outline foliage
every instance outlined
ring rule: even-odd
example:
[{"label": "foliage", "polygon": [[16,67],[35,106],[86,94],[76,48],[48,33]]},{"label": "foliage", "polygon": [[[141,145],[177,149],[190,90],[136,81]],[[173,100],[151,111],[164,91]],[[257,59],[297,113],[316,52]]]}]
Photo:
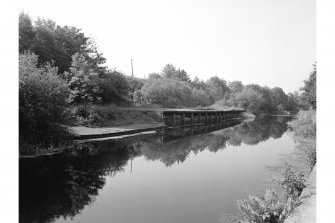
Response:
[{"label": "foliage", "polygon": [[225,94],[229,91],[229,88],[227,86],[227,82],[224,80],[216,76],[209,78],[206,83],[208,89],[210,94],[217,100],[224,98]]},{"label": "foliage", "polygon": [[281,187],[282,185],[285,190],[287,199],[288,198],[292,198],[294,200],[299,197],[302,191],[306,186],[305,184],[304,175],[301,173],[297,173],[299,174],[294,173],[292,169],[292,166],[286,163],[285,169],[281,179],[280,181]]},{"label": "foliage", "polygon": [[237,200],[238,207],[240,211],[242,219],[241,223],[283,223],[284,221],[291,212],[293,207],[293,203],[292,199],[288,199],[286,203],[282,203],[274,190],[266,189],[264,197],[254,196],[249,196],[248,200]]},{"label": "foliage", "polygon": [[274,104],[275,105],[277,110],[279,111],[283,111],[287,105],[288,97],[282,89],[278,87],[274,87],[276,88],[272,88],[271,90],[273,98]]},{"label": "foliage", "polygon": [[297,118],[290,123],[290,126],[293,130],[295,136],[304,138],[305,139],[311,139],[315,140],[316,138],[316,113],[313,109],[308,111],[301,111],[297,114]]},{"label": "foliage", "polygon": [[304,99],[311,105],[312,109],[316,109],[316,76],[317,72],[316,63],[315,65],[314,63],[312,72],[310,74],[309,79],[304,81],[305,86],[300,89],[303,91],[302,95],[303,99]]},{"label": "foliage", "polygon": [[177,69],[174,65],[170,64],[168,64],[163,68],[161,76],[168,79],[173,79],[181,81],[190,82],[190,79],[188,75],[185,70],[179,68]]},{"label": "foliage", "polygon": [[191,83],[192,87],[197,89],[200,90],[205,90],[207,87],[206,83],[202,80],[200,81],[198,77],[195,77],[193,81]]},{"label": "foliage", "polygon": [[136,91],[140,90],[143,85],[145,81],[146,80],[134,77],[126,76],[126,79],[128,87],[128,96],[130,100],[134,102],[134,95],[135,91]]},{"label": "foliage", "polygon": [[70,69],[70,72],[66,72],[64,76],[68,81],[68,85],[70,89],[70,95],[68,99],[69,102],[78,104],[79,103],[84,103],[86,106],[86,103],[91,103],[100,102],[102,98],[98,95],[101,93],[98,76],[91,66],[88,62],[83,55],[76,53],[72,58],[72,65]]},{"label": "foliage", "polygon": [[66,100],[68,96],[68,88],[65,82],[57,76],[57,68],[50,65],[49,64],[39,68],[37,66],[38,58],[35,54],[29,53],[19,55],[19,107],[20,139],[20,144],[41,144],[42,146],[52,144],[57,144],[64,140],[69,135],[66,129],[59,125],[65,122],[66,120],[64,113],[66,109]]},{"label": "foliage", "polygon": [[136,91],[134,95],[134,101],[138,103],[139,102],[145,104],[155,104],[160,105],[164,107],[180,107],[184,106],[188,107],[193,106],[208,106],[211,102],[208,96],[203,91],[191,88],[190,84],[183,81],[179,81],[175,79],[159,78],[155,78],[147,80],[140,91]]},{"label": "foliage", "polygon": [[[127,80],[123,74],[115,70],[110,70],[100,75],[99,82],[99,86],[101,90],[100,94],[99,94],[101,98],[103,103],[115,103],[117,102],[126,100],[130,91],[129,80]],[[133,84],[133,82],[130,83]]]},{"label": "foliage", "polygon": [[22,53],[25,51],[31,50],[31,47],[33,39],[35,35],[33,28],[33,25],[30,17],[29,16],[29,15],[22,13],[20,13],[19,18],[19,52]]},{"label": "foliage", "polygon": [[244,89],[239,93],[236,94],[235,99],[237,103],[237,105],[253,113],[258,113],[264,100],[261,95],[261,94],[254,90],[250,88],[245,88],[247,89]]},{"label": "foliage", "polygon": [[38,59],[39,65],[54,61],[54,65],[58,67],[59,73],[63,73],[64,71],[68,71],[71,66],[71,58],[76,53],[80,53],[93,65],[97,72],[104,70],[100,66],[105,62],[105,58],[98,51],[95,42],[91,39],[85,36],[78,28],[70,26],[58,26],[53,20],[39,18],[33,25],[30,16],[21,11],[19,18],[19,49],[20,53],[29,50],[39,56]]},{"label": "foliage", "polygon": [[235,93],[241,92],[243,90],[244,86],[242,82],[240,81],[231,81],[233,82],[229,82],[228,87],[230,92]]}]

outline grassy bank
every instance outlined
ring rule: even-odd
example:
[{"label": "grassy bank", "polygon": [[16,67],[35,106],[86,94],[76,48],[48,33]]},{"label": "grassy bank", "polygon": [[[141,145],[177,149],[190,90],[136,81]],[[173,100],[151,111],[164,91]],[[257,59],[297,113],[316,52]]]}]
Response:
[{"label": "grassy bank", "polygon": [[142,124],[156,124],[162,121],[161,120],[160,113],[154,109],[142,109],[134,107],[127,108],[121,107],[112,104],[110,105],[92,105],[87,107],[86,109],[81,105],[70,108],[70,115],[72,122],[74,126],[99,127],[114,127],[131,125]]},{"label": "grassy bank", "polygon": [[[301,200],[300,196],[307,185],[306,180],[308,179],[311,172],[316,164],[316,110],[310,110],[308,111],[301,111],[297,114],[297,118],[290,122],[289,126],[297,142],[297,152],[287,159],[292,165],[285,163],[285,168],[280,167],[283,171],[277,180],[285,194],[285,199],[281,199],[276,191],[272,189],[267,189],[264,196],[250,196],[248,199],[236,201],[240,212],[240,218],[235,220],[235,222],[246,223],[261,223],[265,222],[278,223],[283,223],[287,218],[291,216],[295,208],[299,206]],[[317,207],[309,207],[314,209]]]}]

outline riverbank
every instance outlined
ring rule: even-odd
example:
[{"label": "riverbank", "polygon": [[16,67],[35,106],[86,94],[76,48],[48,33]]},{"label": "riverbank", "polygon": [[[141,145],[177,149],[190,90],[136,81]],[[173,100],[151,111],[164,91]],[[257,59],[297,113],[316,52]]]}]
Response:
[{"label": "riverbank", "polygon": [[315,166],[308,179],[306,182],[307,187],[305,188],[300,196],[300,205],[294,209],[290,216],[286,219],[284,223],[315,223],[316,221],[316,166]]},{"label": "riverbank", "polygon": [[138,124],[136,125],[131,125],[115,127],[110,127],[92,128],[83,126],[71,127],[70,126],[70,131],[74,134],[73,139],[76,140],[83,140],[101,138],[120,136],[127,136],[139,133],[142,133],[162,130],[167,127],[163,124]]}]

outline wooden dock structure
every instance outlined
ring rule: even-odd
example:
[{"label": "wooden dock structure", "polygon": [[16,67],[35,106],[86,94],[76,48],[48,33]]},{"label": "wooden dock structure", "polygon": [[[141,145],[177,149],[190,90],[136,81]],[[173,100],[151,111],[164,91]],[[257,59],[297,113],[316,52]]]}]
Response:
[{"label": "wooden dock structure", "polygon": [[198,125],[215,123],[219,123],[226,120],[238,118],[242,112],[245,112],[245,110],[189,110],[168,110],[162,112],[162,120],[165,125],[169,127],[176,127],[194,125]]}]

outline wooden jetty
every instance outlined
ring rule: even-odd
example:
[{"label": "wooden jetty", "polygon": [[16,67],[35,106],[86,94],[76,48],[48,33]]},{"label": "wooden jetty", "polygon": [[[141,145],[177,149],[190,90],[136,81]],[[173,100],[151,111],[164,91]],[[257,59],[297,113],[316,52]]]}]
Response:
[{"label": "wooden jetty", "polygon": [[214,123],[219,123],[225,120],[238,118],[242,112],[245,112],[245,110],[168,110],[161,113],[163,122],[166,126],[170,127],[174,127],[194,125],[198,125]]}]

